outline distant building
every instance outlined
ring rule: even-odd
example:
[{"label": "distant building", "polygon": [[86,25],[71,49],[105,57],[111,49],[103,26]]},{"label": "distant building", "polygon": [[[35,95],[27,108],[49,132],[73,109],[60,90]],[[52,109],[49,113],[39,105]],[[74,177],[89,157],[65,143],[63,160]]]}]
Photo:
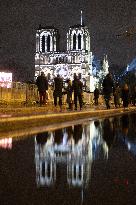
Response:
[{"label": "distant building", "polygon": [[81,20],[81,24],[79,25],[71,26],[68,31],[67,34],[67,48],[65,52],[63,52],[59,51],[59,35],[58,30],[52,27],[46,27],[44,28],[40,26],[36,33],[36,43],[35,66],[35,80],[42,70],[48,78],[50,83],[52,83],[54,78],[57,74],[59,74],[63,77],[64,81],[68,79],[72,80],[75,73],[82,79],[84,86],[89,87],[91,92],[92,91],[94,90],[95,82],[96,80],[94,74],[93,76],[92,66],[93,56],[90,47],[90,34],[88,29],[86,26],[82,25],[82,17]]}]

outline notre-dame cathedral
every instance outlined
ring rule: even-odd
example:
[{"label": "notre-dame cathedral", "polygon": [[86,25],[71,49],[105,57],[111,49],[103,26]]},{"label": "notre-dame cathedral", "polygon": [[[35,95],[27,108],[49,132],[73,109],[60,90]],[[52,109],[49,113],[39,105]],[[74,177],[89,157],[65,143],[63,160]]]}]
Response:
[{"label": "notre-dame cathedral", "polygon": [[[89,88],[93,91],[96,81],[94,74],[93,76],[92,67],[92,63],[93,57],[90,46],[90,34],[88,29],[86,26],[82,25],[82,21],[81,20],[81,24],[69,27],[69,29],[66,36],[67,40],[67,48],[65,52],[61,52],[58,47],[59,43],[59,34],[57,29],[52,27],[46,27],[44,28],[40,26],[39,27],[36,33],[36,43],[35,66],[35,78],[43,71],[48,78],[50,83],[52,83],[55,76],[58,74],[65,80],[69,79],[73,80],[73,75],[75,74],[79,76],[83,83],[83,84]],[[104,72],[107,73],[108,71],[108,67],[106,67]],[[105,67],[107,66],[107,62],[105,59]]]}]

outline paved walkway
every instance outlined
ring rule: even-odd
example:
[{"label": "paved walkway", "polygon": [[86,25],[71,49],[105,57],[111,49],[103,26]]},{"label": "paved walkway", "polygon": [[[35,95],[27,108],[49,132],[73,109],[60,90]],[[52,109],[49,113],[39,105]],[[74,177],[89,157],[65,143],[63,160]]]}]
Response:
[{"label": "paved walkway", "polygon": [[3,133],[3,135],[7,134],[11,135],[11,132],[13,135],[13,133],[17,135],[20,130],[23,134],[26,130],[28,134],[37,132],[36,131],[38,127],[39,132],[48,129],[54,128],[60,126],[65,123],[65,125],[71,123],[73,124],[75,121],[87,118],[94,118],[107,117],[115,115],[118,115],[130,112],[136,112],[136,107],[129,107],[129,108],[125,110],[122,108],[115,109],[113,108],[108,110],[103,106],[96,107],[94,106],[84,108],[82,111],[68,111],[64,106],[62,112],[59,111],[59,108],[55,109],[53,106],[49,106],[41,107],[35,106],[33,107],[1,107],[0,110],[0,133]]},{"label": "paved walkway", "polygon": [[[60,112],[60,108],[59,107],[55,108],[53,105],[49,105],[43,106],[41,107],[36,105],[37,106],[21,106],[16,107],[10,106],[0,107],[0,116],[4,117],[8,117],[8,115],[13,116],[18,116],[18,117],[20,116],[40,114],[51,114],[55,113],[57,114],[62,113],[79,112],[79,111],[82,112],[79,110],[75,111],[73,110],[71,111],[67,109],[65,105],[63,105],[62,110],[62,112]],[[98,107],[94,106],[86,105],[86,107],[84,107],[82,111],[91,110],[91,111],[100,110],[105,110],[105,106],[102,106],[104,105]]]}]

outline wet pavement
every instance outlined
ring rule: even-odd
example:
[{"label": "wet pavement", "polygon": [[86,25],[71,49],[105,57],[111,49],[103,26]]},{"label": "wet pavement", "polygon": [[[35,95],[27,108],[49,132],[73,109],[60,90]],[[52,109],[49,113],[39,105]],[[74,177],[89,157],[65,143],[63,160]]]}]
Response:
[{"label": "wet pavement", "polygon": [[91,119],[81,119],[73,123],[69,122],[69,124],[65,123],[62,127],[46,130],[42,132],[38,132],[33,135],[23,135],[19,133],[17,137],[10,137],[0,138],[0,205],[44,205],[55,205],[59,204],[66,205],[123,205],[135,204],[136,198],[135,194],[136,190],[136,112],[128,113],[126,112],[121,115]]},{"label": "wet pavement", "polygon": [[86,107],[82,110],[72,111],[67,110],[64,106],[61,113],[59,108],[54,108],[54,106],[50,106],[40,107],[35,106],[33,107],[10,107],[0,108],[0,134],[1,132],[3,136],[5,136],[5,132],[10,134],[13,133],[13,136],[17,130],[18,131],[22,130],[22,133],[28,132],[34,134],[36,129],[36,127],[42,131],[49,125],[53,127],[59,126],[63,123],[68,122],[72,122],[72,123],[76,120],[82,119],[85,118],[101,118],[99,117],[118,115],[125,113],[134,112],[136,111],[136,107],[129,107],[128,109],[124,110],[124,108],[116,108],[118,109],[112,108],[107,110],[104,106],[96,106]]}]

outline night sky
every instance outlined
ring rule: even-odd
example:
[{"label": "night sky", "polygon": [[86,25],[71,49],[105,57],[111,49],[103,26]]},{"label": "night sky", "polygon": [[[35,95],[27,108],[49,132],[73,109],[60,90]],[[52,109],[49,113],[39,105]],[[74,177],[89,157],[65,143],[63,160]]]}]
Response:
[{"label": "night sky", "polygon": [[[59,29],[60,37],[60,50],[66,50],[66,34],[70,25],[71,26],[80,23],[80,11],[83,10],[83,22],[89,29],[91,37],[91,49],[93,53],[98,59],[102,59],[104,54],[108,54],[109,64],[117,64],[120,66],[130,63],[135,56],[136,50],[136,1],[134,0],[0,0],[0,7],[1,8],[0,15],[0,71],[12,71],[14,80],[21,81],[33,80],[34,74],[34,65],[35,43],[35,33],[40,24],[43,26],[53,26]],[[127,36],[125,31],[129,29],[133,35]]]}]

